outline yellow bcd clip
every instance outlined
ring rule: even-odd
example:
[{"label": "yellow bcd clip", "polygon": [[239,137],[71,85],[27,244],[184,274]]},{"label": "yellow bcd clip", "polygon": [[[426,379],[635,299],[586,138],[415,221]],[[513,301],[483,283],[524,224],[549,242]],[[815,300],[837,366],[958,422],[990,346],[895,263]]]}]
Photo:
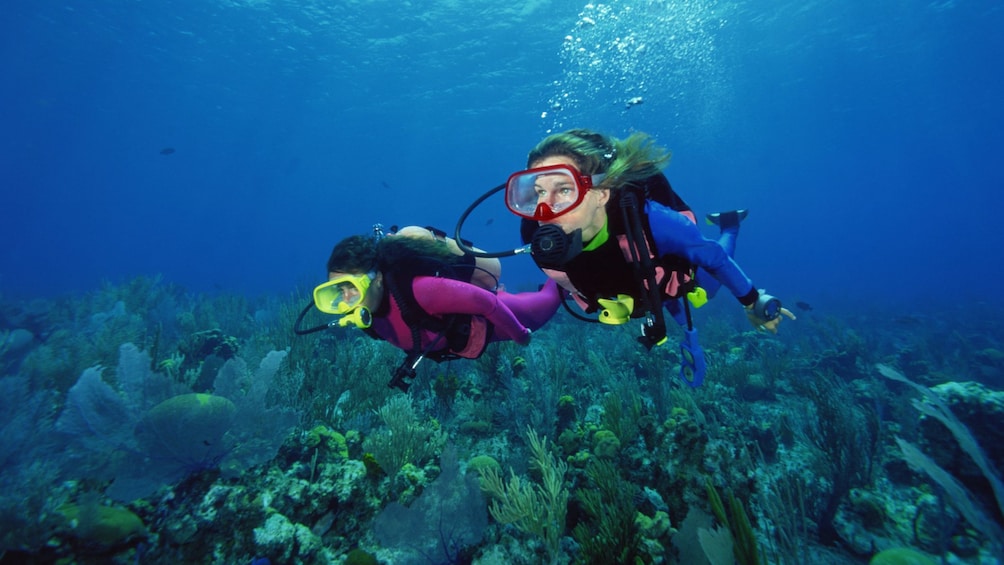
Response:
[{"label": "yellow bcd clip", "polygon": [[598,319],[602,323],[613,325],[619,325],[628,322],[633,311],[634,299],[629,295],[619,294],[616,299],[597,299],[598,303],[603,307]]},{"label": "yellow bcd clip", "polygon": [[701,287],[697,287],[692,291],[687,293],[687,298],[692,306],[695,308],[699,308],[705,305],[708,302],[707,291]]}]

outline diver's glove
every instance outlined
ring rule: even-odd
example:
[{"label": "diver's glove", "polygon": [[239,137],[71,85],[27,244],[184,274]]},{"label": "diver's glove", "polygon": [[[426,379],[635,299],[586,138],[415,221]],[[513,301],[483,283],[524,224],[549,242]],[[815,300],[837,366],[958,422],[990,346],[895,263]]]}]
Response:
[{"label": "diver's glove", "polygon": [[759,331],[767,331],[776,334],[780,323],[785,316],[792,320],[796,319],[795,315],[789,310],[783,307],[780,299],[768,294],[761,288],[758,292],[758,297],[755,302],[745,307],[745,312],[752,325]]},{"label": "diver's glove", "polygon": [[531,341],[532,332],[529,328],[525,328],[525,332],[522,339],[518,340],[513,340],[519,345],[524,346],[528,345]]}]

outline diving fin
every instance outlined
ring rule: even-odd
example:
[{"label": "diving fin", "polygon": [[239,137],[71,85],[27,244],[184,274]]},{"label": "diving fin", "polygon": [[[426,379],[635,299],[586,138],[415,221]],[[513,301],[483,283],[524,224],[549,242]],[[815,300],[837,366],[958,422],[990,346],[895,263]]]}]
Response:
[{"label": "diving fin", "polygon": [[680,343],[681,363],[679,375],[681,379],[690,387],[695,388],[702,384],[707,370],[706,362],[703,350],[700,345],[698,339],[698,333],[696,329],[684,329],[685,333],[684,340]]}]

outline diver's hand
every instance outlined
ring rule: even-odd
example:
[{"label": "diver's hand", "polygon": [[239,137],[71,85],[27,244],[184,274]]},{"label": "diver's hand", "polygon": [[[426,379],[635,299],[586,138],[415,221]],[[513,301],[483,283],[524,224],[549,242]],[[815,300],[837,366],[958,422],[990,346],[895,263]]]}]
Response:
[{"label": "diver's hand", "polygon": [[529,345],[532,336],[532,332],[529,328],[525,328],[525,332],[523,338],[519,340],[515,340],[518,345],[525,346]]},{"label": "diver's hand", "polygon": [[792,320],[796,320],[796,316],[789,310],[783,307],[780,308],[780,314],[775,318],[771,320],[766,320],[757,316],[751,306],[744,309],[747,316],[752,325],[759,331],[767,331],[773,334],[777,334],[780,323],[785,316]]}]

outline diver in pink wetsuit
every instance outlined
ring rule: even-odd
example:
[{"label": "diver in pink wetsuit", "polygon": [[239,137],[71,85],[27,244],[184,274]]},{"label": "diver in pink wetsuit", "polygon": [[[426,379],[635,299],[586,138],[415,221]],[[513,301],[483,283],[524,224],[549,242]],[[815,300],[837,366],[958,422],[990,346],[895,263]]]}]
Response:
[{"label": "diver in pink wetsuit", "polygon": [[513,294],[497,288],[498,260],[477,260],[461,253],[454,242],[418,228],[404,228],[396,235],[389,235],[380,239],[368,236],[350,236],[335,245],[327,265],[329,281],[314,289],[314,304],[323,312],[342,316],[339,325],[353,325],[408,352],[407,360],[395,373],[390,385],[406,391],[418,361],[426,357],[439,361],[457,358],[478,358],[490,342],[510,340],[522,345],[528,345],[532,331],[541,327],[554,315],[561,300],[558,286],[550,279],[539,291]]}]

